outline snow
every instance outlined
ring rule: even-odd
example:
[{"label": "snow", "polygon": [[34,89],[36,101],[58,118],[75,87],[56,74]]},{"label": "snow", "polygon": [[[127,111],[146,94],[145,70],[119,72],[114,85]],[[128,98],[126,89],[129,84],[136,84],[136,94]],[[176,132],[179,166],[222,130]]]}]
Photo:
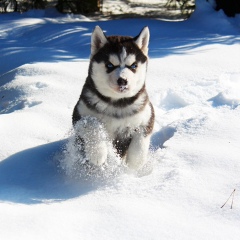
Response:
[{"label": "snow", "polygon": [[[222,11],[215,12],[207,2],[198,0],[196,10],[189,20],[181,22],[166,22],[155,19],[131,19],[100,21],[94,21],[78,15],[60,15],[52,10],[44,11],[33,11],[22,14],[15,13],[0,15],[0,149],[0,239],[172,239],[239,239],[240,201],[240,182],[239,178],[240,160],[239,148],[240,144],[240,55],[240,18],[227,18]],[[87,75],[91,32],[95,25],[100,25],[108,35],[122,34],[136,36],[144,25],[148,25],[151,32],[150,55],[147,83],[148,92],[156,112],[156,119],[149,157],[152,170],[142,175],[133,174],[124,169],[116,169],[113,162],[108,169],[97,169],[101,176],[92,175],[86,179],[78,176],[78,172],[74,171],[67,175],[59,165],[59,161],[74,158],[74,153],[71,148],[72,135],[71,114]],[[222,208],[220,208],[236,188],[232,210],[230,207],[232,199]]]}]

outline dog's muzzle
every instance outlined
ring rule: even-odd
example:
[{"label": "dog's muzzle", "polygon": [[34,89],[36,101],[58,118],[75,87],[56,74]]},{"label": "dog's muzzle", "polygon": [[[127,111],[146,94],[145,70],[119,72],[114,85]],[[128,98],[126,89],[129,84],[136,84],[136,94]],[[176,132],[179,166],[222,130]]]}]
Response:
[{"label": "dog's muzzle", "polygon": [[120,78],[117,80],[118,85],[121,86],[126,86],[128,82],[126,79]]},{"label": "dog's muzzle", "polygon": [[119,87],[120,92],[122,92],[128,89],[128,88],[127,84],[128,86],[128,81],[125,79],[120,77],[117,81],[117,83]]}]

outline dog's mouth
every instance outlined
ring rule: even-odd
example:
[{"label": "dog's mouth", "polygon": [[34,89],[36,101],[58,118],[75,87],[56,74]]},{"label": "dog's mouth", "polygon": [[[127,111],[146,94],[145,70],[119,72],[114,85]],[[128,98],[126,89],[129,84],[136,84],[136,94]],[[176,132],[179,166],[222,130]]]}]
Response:
[{"label": "dog's mouth", "polygon": [[122,85],[124,86],[119,86],[118,90],[120,91],[118,92],[124,92],[128,90],[128,86],[126,86]]}]

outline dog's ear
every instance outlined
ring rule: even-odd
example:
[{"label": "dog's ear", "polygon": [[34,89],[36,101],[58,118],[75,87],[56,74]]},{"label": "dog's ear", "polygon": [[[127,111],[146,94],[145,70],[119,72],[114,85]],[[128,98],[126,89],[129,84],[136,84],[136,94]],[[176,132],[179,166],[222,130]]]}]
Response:
[{"label": "dog's ear", "polygon": [[99,49],[105,45],[108,41],[102,30],[99,26],[96,26],[92,34],[91,41],[91,56],[93,56]]},{"label": "dog's ear", "polygon": [[140,49],[141,49],[143,53],[147,56],[148,52],[148,47],[150,35],[149,29],[148,27],[144,27],[138,36],[134,38],[135,42]]}]

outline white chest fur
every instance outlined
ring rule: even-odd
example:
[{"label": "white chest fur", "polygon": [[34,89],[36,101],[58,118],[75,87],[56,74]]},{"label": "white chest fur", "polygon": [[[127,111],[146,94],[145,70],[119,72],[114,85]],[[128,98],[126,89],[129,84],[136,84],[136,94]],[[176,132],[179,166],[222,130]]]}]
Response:
[{"label": "white chest fur", "polygon": [[104,124],[110,138],[114,138],[116,134],[124,134],[128,135],[132,134],[135,130],[139,129],[140,130],[142,126],[146,126],[151,116],[151,108],[149,104],[146,105],[143,110],[131,116],[121,118],[117,118],[108,116],[103,113],[99,113],[95,111],[90,109],[85,105],[83,101],[80,101],[78,106],[78,110],[80,114],[82,117],[87,116],[92,116],[97,118],[101,122]]}]

